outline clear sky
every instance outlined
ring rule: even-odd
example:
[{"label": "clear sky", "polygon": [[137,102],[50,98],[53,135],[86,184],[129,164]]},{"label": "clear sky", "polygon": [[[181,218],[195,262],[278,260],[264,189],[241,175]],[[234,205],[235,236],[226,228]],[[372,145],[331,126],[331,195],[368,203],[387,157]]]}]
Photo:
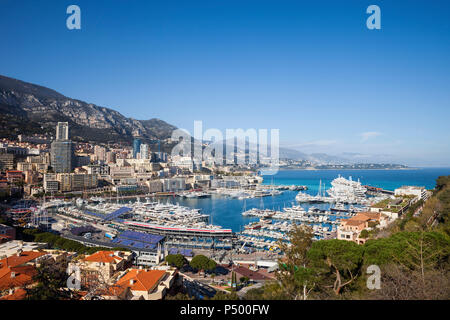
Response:
[{"label": "clear sky", "polygon": [[[127,116],[139,119],[159,118],[177,126],[191,130],[194,120],[203,120],[204,128],[279,128],[281,145],[307,152],[323,152],[331,154],[357,153],[414,165],[450,166],[450,1],[300,1],[266,0],[146,1],[126,0],[104,1],[45,1],[0,0],[0,74],[49,87],[71,97],[115,109]],[[81,30],[67,30],[66,25],[66,7],[76,3],[81,9]],[[369,30],[366,26],[366,7],[376,3],[381,9],[381,30]]]}]

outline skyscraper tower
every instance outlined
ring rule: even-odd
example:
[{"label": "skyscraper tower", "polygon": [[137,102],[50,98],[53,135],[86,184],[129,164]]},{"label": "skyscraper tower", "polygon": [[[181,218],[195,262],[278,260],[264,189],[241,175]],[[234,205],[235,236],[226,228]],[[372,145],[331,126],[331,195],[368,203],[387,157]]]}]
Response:
[{"label": "skyscraper tower", "polygon": [[58,122],[56,129],[56,140],[68,140],[69,138],[68,131],[68,122]]},{"label": "skyscraper tower", "polygon": [[140,151],[141,144],[141,140],[137,138],[136,137],[133,141],[133,158],[136,159],[137,157],[137,155]]},{"label": "skyscraper tower", "polygon": [[149,148],[148,144],[141,144],[140,149],[140,158],[143,159],[149,159]]},{"label": "skyscraper tower", "polygon": [[72,141],[68,139],[68,132],[69,130],[67,122],[58,122],[56,129],[56,138],[51,144],[51,165],[55,173],[69,173],[73,170],[75,161],[74,149],[74,145]]}]

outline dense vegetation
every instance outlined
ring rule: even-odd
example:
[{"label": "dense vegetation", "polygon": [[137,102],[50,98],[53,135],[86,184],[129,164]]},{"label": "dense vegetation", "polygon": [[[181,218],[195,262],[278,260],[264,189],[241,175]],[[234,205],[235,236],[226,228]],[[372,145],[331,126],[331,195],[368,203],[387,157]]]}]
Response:
[{"label": "dense vegetation", "polygon": [[[329,240],[311,241],[312,236],[310,228],[300,226],[290,233],[291,246],[281,243],[285,256],[279,263],[280,269],[277,273],[277,280],[266,284],[263,288],[251,290],[246,295],[245,299],[450,299],[450,228],[449,224],[450,202],[450,177],[439,177],[433,196],[424,203],[419,201],[407,211],[403,217],[381,232],[366,234],[367,242],[363,245],[338,239]],[[369,289],[369,282],[373,281],[373,265],[380,270],[380,288]]]}]

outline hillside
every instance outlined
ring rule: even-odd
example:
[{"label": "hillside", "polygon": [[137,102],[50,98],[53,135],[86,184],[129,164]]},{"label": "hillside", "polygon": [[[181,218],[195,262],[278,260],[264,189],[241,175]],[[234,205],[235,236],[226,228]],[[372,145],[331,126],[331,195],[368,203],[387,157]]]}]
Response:
[{"label": "hillside", "polygon": [[131,142],[134,134],[140,135],[144,141],[168,138],[176,127],[159,119],[139,120],[128,118],[118,112],[108,108],[67,97],[51,89],[0,75],[0,125],[0,136],[5,137],[16,136],[21,133],[29,134],[34,133],[53,132],[57,121],[69,121],[72,139],[78,141],[88,141],[104,143],[111,142]]}]

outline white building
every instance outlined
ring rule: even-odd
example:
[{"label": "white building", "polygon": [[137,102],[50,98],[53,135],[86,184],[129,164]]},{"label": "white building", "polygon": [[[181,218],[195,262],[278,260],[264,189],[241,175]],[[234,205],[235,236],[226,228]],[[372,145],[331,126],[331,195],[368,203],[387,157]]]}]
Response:
[{"label": "white building", "polygon": [[140,159],[149,159],[149,148],[148,144],[141,144],[140,149]]},{"label": "white building", "polygon": [[56,129],[56,140],[68,140],[69,137],[69,133],[68,122],[58,122]]},{"label": "white building", "polygon": [[173,157],[172,162],[173,165],[180,168],[185,169],[192,171],[194,170],[194,162],[192,158],[191,157],[179,156],[175,156],[177,157]]},{"label": "white building", "polygon": [[411,195],[416,196],[419,200],[424,199],[422,200],[426,200],[428,196],[427,191],[424,187],[412,186],[403,186],[394,190],[394,195],[397,196],[409,196]]},{"label": "white building", "polygon": [[166,192],[174,192],[181,191],[186,189],[186,183],[184,178],[172,178],[170,179],[161,179],[161,181],[163,184],[163,191]]},{"label": "white building", "polygon": [[95,145],[94,149],[94,153],[96,157],[97,160],[102,161],[106,161],[106,150],[105,148],[101,146]]},{"label": "white building", "polygon": [[44,174],[44,178],[43,183],[45,192],[58,192],[59,188],[59,182],[57,178],[57,175],[53,173],[49,173],[51,174]]}]

